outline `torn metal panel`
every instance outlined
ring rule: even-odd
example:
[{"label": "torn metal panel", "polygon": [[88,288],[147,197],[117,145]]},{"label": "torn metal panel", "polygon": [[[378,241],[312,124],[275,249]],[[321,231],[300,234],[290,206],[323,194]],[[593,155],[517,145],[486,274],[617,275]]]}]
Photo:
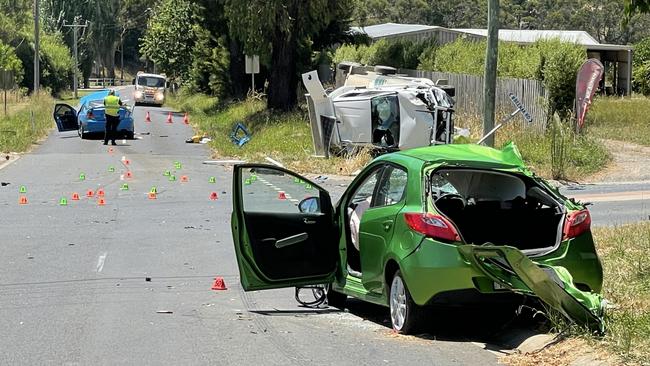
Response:
[{"label": "torn metal panel", "polygon": [[536,296],[545,303],[562,314],[568,319],[595,331],[604,332],[603,307],[603,299],[600,294],[578,290],[574,284],[571,274],[564,267],[544,265],[536,263],[516,248],[507,246],[485,245],[481,246],[471,245],[463,245],[458,248],[465,259],[495,282],[513,291]]}]

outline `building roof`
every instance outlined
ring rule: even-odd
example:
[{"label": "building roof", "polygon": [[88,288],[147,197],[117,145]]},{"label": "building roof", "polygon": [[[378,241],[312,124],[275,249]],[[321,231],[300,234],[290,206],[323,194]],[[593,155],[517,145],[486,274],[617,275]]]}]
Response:
[{"label": "building roof", "polygon": [[351,27],[351,31],[359,33],[366,33],[371,39],[393,36],[408,34],[436,29],[442,27],[414,24],[385,23],[376,25],[361,27]]},{"label": "building roof", "polygon": [[[533,43],[538,40],[543,39],[547,39],[558,38],[563,41],[575,43],[586,46],[597,45],[600,43],[585,31],[561,30],[522,30],[500,29],[499,32],[499,39],[503,41],[522,43]],[[465,33],[478,35],[487,37],[487,29],[467,29],[459,28],[454,30]]]},{"label": "building roof", "polygon": [[[522,43],[533,43],[539,40],[559,38],[561,41],[574,43],[581,45],[590,50],[611,51],[619,51],[632,50],[632,46],[607,44],[601,44],[588,33],[584,31],[568,30],[525,30],[499,29],[499,40],[509,42]],[[447,32],[462,33],[483,37],[487,37],[487,29],[460,28],[450,29],[444,27],[415,24],[384,23],[365,27],[351,27],[351,32],[363,33],[367,34],[371,39],[378,39],[388,37],[401,36],[434,30],[439,30]]]}]

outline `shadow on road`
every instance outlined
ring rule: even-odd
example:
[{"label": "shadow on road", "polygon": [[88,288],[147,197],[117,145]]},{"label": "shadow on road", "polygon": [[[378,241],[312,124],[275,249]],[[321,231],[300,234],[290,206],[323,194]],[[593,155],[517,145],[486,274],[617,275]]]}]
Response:
[{"label": "shadow on road", "polygon": [[[520,302],[497,303],[466,306],[445,306],[427,307],[426,316],[419,330],[418,338],[461,342],[472,341],[504,345],[504,339],[512,339],[517,338],[516,333],[536,333],[542,326],[540,317],[533,317],[537,312],[532,306],[537,304],[532,300],[522,298]],[[390,311],[387,307],[370,304],[357,299],[348,298],[346,308],[350,313],[382,326],[391,331]],[[509,344],[505,346],[513,346]]]}]

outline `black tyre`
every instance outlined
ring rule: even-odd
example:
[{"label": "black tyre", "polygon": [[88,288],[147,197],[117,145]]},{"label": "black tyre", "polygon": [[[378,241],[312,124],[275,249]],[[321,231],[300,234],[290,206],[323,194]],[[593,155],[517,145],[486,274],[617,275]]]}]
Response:
[{"label": "black tyre", "polygon": [[402,334],[412,334],[417,330],[419,323],[422,318],[422,308],[414,302],[399,270],[394,275],[390,285],[389,300],[391,323],[394,330]]},{"label": "black tyre", "polygon": [[347,299],[347,295],[345,294],[340,293],[333,290],[331,284],[327,286],[327,302],[328,306],[337,308],[342,310],[345,308],[345,304]]}]

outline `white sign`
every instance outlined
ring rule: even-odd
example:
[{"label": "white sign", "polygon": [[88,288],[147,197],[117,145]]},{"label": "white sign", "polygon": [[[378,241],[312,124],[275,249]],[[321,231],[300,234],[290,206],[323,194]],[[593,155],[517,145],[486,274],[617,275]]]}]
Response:
[{"label": "white sign", "polygon": [[528,112],[520,101],[513,93],[509,93],[509,96],[511,100],[514,105],[521,113],[523,117],[528,123],[532,123],[532,117]]},{"label": "white sign", "polygon": [[245,58],[245,73],[248,74],[258,74],[260,69],[259,64],[259,56],[257,55],[250,56],[246,55]]}]

